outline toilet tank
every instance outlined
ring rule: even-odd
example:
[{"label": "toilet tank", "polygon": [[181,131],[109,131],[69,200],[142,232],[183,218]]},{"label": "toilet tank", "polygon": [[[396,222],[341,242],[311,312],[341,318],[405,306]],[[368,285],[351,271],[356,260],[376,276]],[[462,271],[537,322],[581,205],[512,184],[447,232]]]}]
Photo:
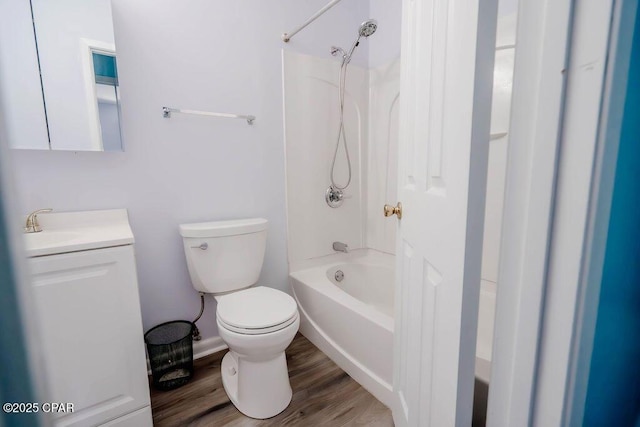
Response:
[{"label": "toilet tank", "polygon": [[214,294],[225,293],[249,287],[257,282],[261,271],[265,252],[268,220],[261,218],[246,219],[185,224],[179,226],[180,231],[183,241],[187,264],[192,284],[197,291]]}]

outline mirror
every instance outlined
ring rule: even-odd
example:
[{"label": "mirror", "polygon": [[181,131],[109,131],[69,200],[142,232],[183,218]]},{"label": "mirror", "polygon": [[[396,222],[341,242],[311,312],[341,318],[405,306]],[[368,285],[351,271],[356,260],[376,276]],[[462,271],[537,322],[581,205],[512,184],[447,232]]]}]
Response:
[{"label": "mirror", "polygon": [[0,0],[0,101],[11,148],[86,151],[123,151],[121,128],[120,96],[110,0]]}]

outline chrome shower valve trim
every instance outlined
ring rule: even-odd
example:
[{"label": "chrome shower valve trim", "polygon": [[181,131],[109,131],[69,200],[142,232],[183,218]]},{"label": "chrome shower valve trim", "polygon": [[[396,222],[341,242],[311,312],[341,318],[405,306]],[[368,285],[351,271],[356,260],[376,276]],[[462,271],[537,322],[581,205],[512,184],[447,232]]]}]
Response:
[{"label": "chrome shower valve trim", "polygon": [[343,190],[337,188],[331,184],[325,192],[325,199],[327,204],[332,208],[336,208],[340,207],[343,203],[345,198]]}]

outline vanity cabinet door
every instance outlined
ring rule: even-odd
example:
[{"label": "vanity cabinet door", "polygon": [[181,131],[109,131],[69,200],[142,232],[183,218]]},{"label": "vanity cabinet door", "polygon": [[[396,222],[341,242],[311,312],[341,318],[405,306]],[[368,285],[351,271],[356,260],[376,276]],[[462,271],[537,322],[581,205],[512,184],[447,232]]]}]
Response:
[{"label": "vanity cabinet door", "polygon": [[[74,405],[74,413],[54,415],[55,424],[59,426],[95,426],[150,405],[140,309],[133,246],[122,246],[110,248],[32,258],[29,262],[33,278],[33,285],[42,343],[42,353],[46,368],[50,401],[70,403]],[[146,422],[138,425],[151,425],[150,415]]]}]

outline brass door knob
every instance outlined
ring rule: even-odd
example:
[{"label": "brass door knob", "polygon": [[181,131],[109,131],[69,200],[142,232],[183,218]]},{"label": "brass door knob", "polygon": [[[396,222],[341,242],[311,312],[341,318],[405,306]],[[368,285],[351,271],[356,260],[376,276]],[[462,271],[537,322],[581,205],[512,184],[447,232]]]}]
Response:
[{"label": "brass door knob", "polygon": [[398,219],[402,219],[402,204],[398,201],[397,206],[393,206],[386,204],[384,206],[384,216],[387,217],[391,216],[395,214],[396,215]]}]

